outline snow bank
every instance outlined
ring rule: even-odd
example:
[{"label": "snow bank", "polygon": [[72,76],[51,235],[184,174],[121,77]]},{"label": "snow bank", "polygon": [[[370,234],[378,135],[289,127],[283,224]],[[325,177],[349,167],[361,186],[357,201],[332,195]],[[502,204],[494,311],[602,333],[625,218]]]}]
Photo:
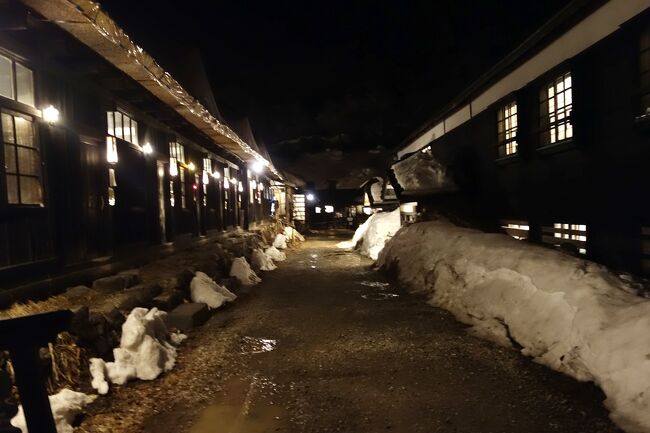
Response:
[{"label": "snow bank", "polygon": [[92,386],[101,394],[105,394],[108,390],[108,381],[117,384],[123,384],[132,379],[152,380],[159,376],[162,372],[171,370],[175,366],[176,354],[176,349],[171,343],[171,338],[163,321],[166,313],[157,309],[136,308],[131,311],[122,327],[121,345],[113,350],[115,362],[105,362],[98,358],[91,358],[90,371],[92,378]]},{"label": "snow bank", "polygon": [[286,226],[284,230],[284,234],[287,240],[292,241],[298,241],[302,242],[306,240],[305,239],[302,234],[299,233],[295,228],[288,226]]},{"label": "snow bank", "polygon": [[271,257],[270,257],[260,248],[256,248],[252,253],[251,261],[253,268],[258,269],[262,271],[271,271],[276,269],[278,267],[274,263]]},{"label": "snow bank", "polygon": [[382,212],[373,214],[361,225],[357,229],[351,241],[344,241],[337,244],[338,248],[352,248],[357,247],[360,241],[360,253],[369,257],[374,260],[377,259],[386,242],[400,229],[401,222],[399,208],[391,212]]},{"label": "snow bank", "polygon": [[285,253],[278,250],[278,249],[274,247],[270,247],[265,250],[265,254],[269,257],[274,261],[282,261],[286,260],[286,255]]},{"label": "snow bank", "polygon": [[262,280],[255,273],[251,268],[249,264],[244,257],[239,257],[234,259],[231,268],[230,272],[230,276],[235,278],[243,285],[253,285],[258,284]]},{"label": "snow bank", "polygon": [[[87,395],[83,393],[73,391],[69,389],[62,389],[59,393],[49,396],[49,400],[56,427],[58,433],[73,433],[74,429],[71,424],[77,415],[81,413],[84,407],[94,401],[96,396]],[[17,413],[10,421],[11,425],[21,430],[22,433],[28,433],[22,405],[20,405]]]},{"label": "snow bank", "polygon": [[221,307],[224,303],[234,301],[237,296],[226,288],[218,284],[206,274],[202,272],[196,272],[195,275],[190,284],[191,298],[193,302],[207,304],[209,308],[214,309]]},{"label": "snow bank", "polygon": [[283,234],[277,234],[272,246],[278,249],[286,249],[287,247],[287,237]]},{"label": "snow bank", "polygon": [[457,186],[449,174],[446,167],[429,152],[418,152],[402,161],[395,163],[392,167],[394,173],[397,181],[403,190],[408,191],[430,190],[441,191],[453,191],[457,190]]},{"label": "snow bank", "polygon": [[626,431],[637,433],[650,431],[650,300],[637,297],[629,285],[599,265],[549,249],[524,243],[501,234],[489,234],[457,227],[443,220],[410,225],[399,232],[386,246],[378,260],[378,265],[397,270],[400,279],[414,289],[431,294],[431,303],[451,311],[459,320],[471,325],[476,333],[502,342],[512,339],[523,347],[522,353],[549,367],[583,381],[593,381],[601,387],[607,396],[605,403],[613,420]]}]

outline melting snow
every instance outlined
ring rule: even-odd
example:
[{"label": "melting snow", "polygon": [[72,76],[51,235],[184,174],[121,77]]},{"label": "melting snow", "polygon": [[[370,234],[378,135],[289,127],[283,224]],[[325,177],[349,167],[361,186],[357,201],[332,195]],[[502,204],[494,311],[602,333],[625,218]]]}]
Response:
[{"label": "melting snow", "polygon": [[231,268],[230,272],[230,276],[235,278],[243,285],[253,285],[258,284],[262,280],[255,273],[251,268],[249,264],[244,257],[239,257],[234,259]]},{"label": "melting snow", "polygon": [[400,210],[397,209],[391,212],[382,212],[373,214],[361,225],[356,230],[351,241],[338,242],[337,247],[342,248],[353,248],[357,247],[360,241],[360,253],[374,260],[377,259],[386,242],[399,230],[401,225]]},{"label": "melting snow", "polygon": [[202,272],[196,272],[195,276],[190,283],[191,298],[193,302],[207,304],[209,308],[214,309],[221,307],[224,303],[234,301],[237,296],[226,288],[218,284],[206,274]]},{"label": "melting snow", "polygon": [[[83,393],[73,391],[69,389],[62,389],[59,393],[49,396],[49,400],[56,427],[58,433],[73,433],[74,429],[71,424],[77,415],[82,412],[83,408],[95,400],[96,396],[87,395]],[[10,421],[12,426],[20,429],[22,433],[28,433],[22,405],[20,405],[17,413]]]}]

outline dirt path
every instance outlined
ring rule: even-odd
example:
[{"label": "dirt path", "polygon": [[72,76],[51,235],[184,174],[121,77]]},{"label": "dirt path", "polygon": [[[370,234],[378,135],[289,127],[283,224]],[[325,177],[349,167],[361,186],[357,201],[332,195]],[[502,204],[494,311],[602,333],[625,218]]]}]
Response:
[{"label": "dirt path", "polygon": [[471,337],[448,313],[428,306],[423,298],[406,293],[370,268],[370,261],[352,253],[344,253],[333,247],[337,240],[333,236],[310,239],[275,271],[264,275],[264,281],[230,308],[218,313],[183,345],[176,369],[154,382],[138,382],[114,389],[110,397],[95,406],[80,428],[85,432],[218,433],[306,432],[476,432],[579,433],[616,432],[601,404],[602,394],[592,385],[580,384],[533,363],[511,350]]}]

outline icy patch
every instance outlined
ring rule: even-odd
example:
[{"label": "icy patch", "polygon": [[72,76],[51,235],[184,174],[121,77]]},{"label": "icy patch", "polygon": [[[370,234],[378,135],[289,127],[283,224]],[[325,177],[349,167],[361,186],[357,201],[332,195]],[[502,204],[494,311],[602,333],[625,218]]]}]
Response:
[{"label": "icy patch", "polygon": [[[74,429],[71,424],[74,420],[76,416],[82,412],[84,407],[95,400],[96,396],[87,395],[83,393],[73,391],[69,389],[62,389],[59,393],[49,396],[49,400],[57,432],[60,433],[73,433]],[[11,425],[21,430],[22,433],[28,433],[22,405],[20,405],[17,413],[11,420]]]},{"label": "icy patch", "polygon": [[299,233],[295,228],[288,226],[286,226],[284,230],[284,234],[287,240],[292,241],[298,241],[302,242],[306,240],[305,239],[302,234]]},{"label": "icy patch", "polygon": [[231,268],[230,272],[230,276],[235,278],[243,285],[253,285],[258,284],[262,280],[255,273],[251,268],[249,264],[244,257],[239,257],[234,259]]},{"label": "icy patch", "polygon": [[266,254],[261,248],[253,250],[251,259],[253,268],[258,269],[264,271],[271,271],[277,269],[277,267],[274,263],[271,257]]},{"label": "icy patch", "polygon": [[361,225],[356,230],[351,241],[345,241],[337,244],[338,248],[346,249],[357,247],[360,243],[360,253],[376,261],[386,242],[400,229],[401,225],[400,211],[397,209],[391,212],[382,212],[373,214]]},{"label": "icy patch", "polygon": [[156,378],[163,372],[171,370],[175,366],[176,354],[176,349],[171,343],[171,338],[163,321],[166,313],[156,309],[136,308],[131,311],[122,327],[122,335],[119,347],[113,350],[115,362],[105,362],[98,358],[91,358],[90,363],[90,371],[92,378],[92,386],[104,395],[108,390],[108,381],[121,385],[132,379],[151,380]]},{"label": "icy patch", "polygon": [[286,260],[286,255],[285,253],[278,250],[277,248],[272,246],[273,247],[270,247],[265,250],[265,254],[269,257],[274,261],[282,261]]},{"label": "icy patch", "polygon": [[358,282],[358,284],[368,287],[378,288],[382,289],[386,288],[391,285],[390,284],[390,283],[374,281],[360,281],[362,282]]},{"label": "icy patch", "polygon": [[258,338],[246,336],[242,338],[241,345],[241,354],[256,354],[268,352],[273,351],[276,347],[277,341],[272,339]]},{"label": "icy patch", "polygon": [[390,293],[374,293],[372,294],[365,294],[361,295],[362,298],[368,300],[380,301],[385,300],[398,298],[399,296],[398,294]]},{"label": "icy patch", "polygon": [[237,296],[226,288],[218,284],[206,274],[202,272],[196,272],[195,276],[190,283],[191,298],[194,303],[203,303],[207,304],[209,308],[214,309],[221,307],[224,304],[235,300]]},{"label": "icy patch", "polygon": [[287,237],[283,234],[277,234],[272,246],[278,249],[286,249],[287,247]]},{"label": "icy patch", "polygon": [[397,271],[399,278],[414,290],[431,294],[431,304],[450,310],[459,320],[473,326],[472,333],[505,344],[513,341],[522,347],[522,353],[532,357],[538,362],[582,381],[593,381],[603,389],[612,420],[629,433],[650,432],[650,300],[635,295],[629,284],[608,271],[605,267],[549,249],[515,240],[505,235],[484,233],[474,230],[457,227],[446,221],[434,221],[414,224],[404,228],[387,244],[378,260],[378,265]]}]

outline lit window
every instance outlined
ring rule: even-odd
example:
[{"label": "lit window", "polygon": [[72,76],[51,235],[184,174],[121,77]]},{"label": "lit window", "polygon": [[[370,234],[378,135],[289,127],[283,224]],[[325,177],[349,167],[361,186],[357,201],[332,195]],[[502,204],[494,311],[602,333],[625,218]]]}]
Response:
[{"label": "lit window", "polygon": [[35,106],[34,89],[33,74],[32,70],[17,62],[7,57],[0,55],[0,96],[2,96],[33,107]]},{"label": "lit window", "polygon": [[[212,173],[212,162],[210,158],[204,158],[203,161],[203,166],[202,181],[203,185],[205,185],[209,184],[209,177]],[[206,191],[204,191],[204,202],[205,200],[205,195]]]},{"label": "lit window", "polygon": [[4,147],[5,178],[8,204],[43,205],[43,196],[41,176],[41,158],[34,131],[33,118],[28,116],[3,111],[1,115],[2,132]]},{"label": "lit window", "polygon": [[294,203],[293,216],[295,220],[305,221],[305,194],[294,194]]},{"label": "lit window", "polygon": [[572,108],[572,84],[570,72],[562,75],[547,85],[541,90],[540,99],[540,122],[541,144],[542,146],[551,144],[572,138],[573,132],[571,120]]},{"label": "lit window", "polygon": [[181,206],[182,208],[186,208],[186,191],[185,172],[185,168],[183,167],[179,167],[180,181],[180,190]]},{"label": "lit window", "polygon": [[517,136],[517,102],[512,102],[499,109],[497,118],[498,122],[498,156],[499,158],[514,154],[517,152],[518,145],[516,140]]},{"label": "lit window", "polygon": [[544,242],[559,247],[565,245],[571,245],[581,254],[586,254],[587,230],[587,226],[583,224],[556,223],[551,227],[542,227],[544,238]]},{"label": "lit window", "polygon": [[315,212],[316,214],[320,214],[321,212],[321,207],[317,207],[319,206],[315,207]]},{"label": "lit window", "polygon": [[330,205],[326,205],[324,208],[325,213],[333,213],[334,211],[334,207]]},{"label": "lit window", "polygon": [[528,239],[530,228],[527,221],[501,221],[501,226],[507,234],[518,240],[524,240]]},{"label": "lit window", "polygon": [[650,114],[650,25],[647,25],[641,36],[640,47],[640,84],[641,106],[641,114]]},{"label": "lit window", "polygon": [[109,111],[107,114],[107,131],[108,135],[112,136],[137,145],[139,144],[138,137],[138,126],[137,122],[127,115],[119,111]]},{"label": "lit window", "polygon": [[170,154],[170,158],[175,158],[176,161],[185,164],[184,146],[177,142],[170,142],[169,144]]}]

